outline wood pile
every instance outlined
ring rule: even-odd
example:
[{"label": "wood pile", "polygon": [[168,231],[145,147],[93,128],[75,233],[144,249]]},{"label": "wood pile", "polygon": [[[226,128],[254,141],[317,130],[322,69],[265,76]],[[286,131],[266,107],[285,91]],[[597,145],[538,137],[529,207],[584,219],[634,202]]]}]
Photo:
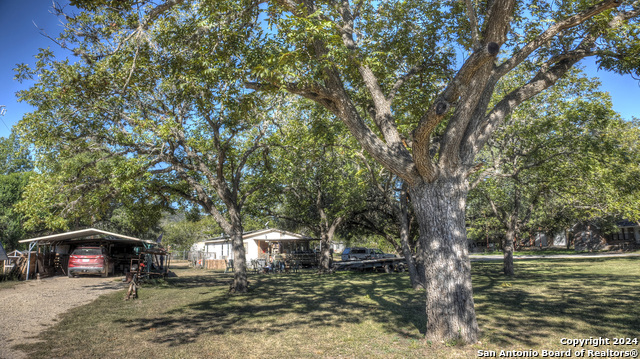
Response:
[{"label": "wood pile", "polygon": [[28,274],[29,279],[35,278],[37,272],[42,277],[50,276],[54,274],[55,270],[53,265],[54,255],[49,253],[45,254],[32,252],[29,261],[29,257],[28,253],[22,253],[18,258],[14,259],[14,266],[8,273],[7,278],[17,278],[21,280],[25,280]]},{"label": "wood pile", "polygon": [[[12,269],[8,272],[8,278],[17,278],[23,281],[26,277],[28,257],[27,254],[21,254],[18,258],[14,260],[14,265]],[[35,258],[31,258],[34,265],[35,263]],[[33,273],[35,273],[35,267],[34,269]],[[30,270],[31,273],[31,267]]]}]

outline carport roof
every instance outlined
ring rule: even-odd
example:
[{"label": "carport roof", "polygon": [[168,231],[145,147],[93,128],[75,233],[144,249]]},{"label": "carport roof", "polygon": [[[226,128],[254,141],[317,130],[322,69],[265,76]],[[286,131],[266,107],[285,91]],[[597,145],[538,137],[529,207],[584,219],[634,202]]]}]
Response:
[{"label": "carport roof", "polygon": [[[21,243],[27,243],[36,242],[49,243],[67,240],[71,240],[81,238],[92,236],[100,236],[105,239],[128,242],[136,242],[154,244],[154,242],[110,232],[92,228],[62,233],[18,241]],[[113,237],[111,238],[104,238],[106,237]]]}]

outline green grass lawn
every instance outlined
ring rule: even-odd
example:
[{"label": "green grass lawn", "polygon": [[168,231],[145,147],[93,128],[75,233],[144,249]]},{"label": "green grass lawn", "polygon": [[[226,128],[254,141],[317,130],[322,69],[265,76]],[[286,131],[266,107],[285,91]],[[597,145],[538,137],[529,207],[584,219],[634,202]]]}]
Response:
[{"label": "green grass lawn", "polygon": [[[549,248],[539,249],[531,249],[514,251],[514,256],[539,255],[565,255],[584,254],[587,252],[577,252],[573,249]],[[498,255],[502,256],[503,254],[502,250],[497,250],[495,251],[480,252],[478,253],[471,253],[474,255]]]},{"label": "green grass lawn", "polygon": [[[179,277],[141,288],[139,300],[124,302],[124,292],[113,293],[67,313],[52,327],[40,336],[42,342],[21,347],[32,358],[154,357],[161,358],[476,358],[478,350],[566,350],[571,348],[560,344],[560,338],[619,337],[640,337],[640,258],[625,259],[547,260],[515,262],[517,277],[508,279],[500,275],[501,263],[472,263],[476,309],[481,330],[481,343],[468,346],[450,346],[425,341],[424,293],[409,288],[407,274],[339,272],[333,275],[319,276],[311,272],[292,274],[250,276],[250,294],[228,295],[230,274],[188,269],[175,270]],[[609,347],[616,349],[638,349],[637,345],[629,347]]]},{"label": "green grass lawn", "polygon": [[[604,251],[588,252],[584,251],[580,252],[575,251],[575,249],[553,248],[545,248],[541,249],[533,248],[514,251],[513,255],[517,256],[540,255],[569,255],[592,254],[596,253],[601,254],[616,254],[621,252],[613,251]],[[504,254],[501,249],[495,251],[491,251],[475,253],[471,253],[474,255],[497,255],[501,256]],[[640,251],[636,250],[637,251],[628,251],[624,253],[636,253],[640,252]]]},{"label": "green grass lawn", "polygon": [[[545,248],[546,249],[536,249],[522,250],[514,251],[514,256],[531,255],[563,255],[584,254],[584,252],[577,252],[573,249]],[[471,254],[478,255],[498,255],[502,256],[503,254],[502,250],[498,250],[494,251],[489,251],[485,252],[473,253]]]}]

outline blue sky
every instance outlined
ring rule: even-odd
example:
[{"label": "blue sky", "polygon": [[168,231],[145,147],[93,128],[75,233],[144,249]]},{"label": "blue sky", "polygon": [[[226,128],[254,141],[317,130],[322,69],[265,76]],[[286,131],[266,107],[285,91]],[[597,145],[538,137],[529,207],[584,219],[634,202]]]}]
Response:
[{"label": "blue sky", "polygon": [[[50,13],[52,2],[48,0],[0,0],[0,105],[6,105],[6,112],[4,117],[0,117],[0,136],[5,137],[10,134],[10,128],[21,119],[22,115],[32,109],[25,103],[18,103],[15,93],[20,90],[28,88],[29,82],[21,84],[14,80],[14,69],[18,63],[34,64],[34,56],[40,48],[51,47],[60,58],[65,53],[50,40],[43,36],[34,24],[43,29],[54,38],[62,29],[57,17]],[[593,60],[588,60],[582,63],[586,68],[588,74],[599,77],[602,83],[602,89],[611,93],[614,109],[626,119],[634,117],[640,118],[640,88],[638,81],[628,76],[623,76],[598,70]]]},{"label": "blue sky", "polygon": [[56,16],[50,13],[52,5],[51,0],[0,0],[0,105],[6,106],[6,112],[4,117],[0,117],[0,136],[5,137],[10,134],[9,128],[19,121],[24,113],[31,111],[31,107],[24,103],[18,103],[15,93],[20,90],[28,88],[29,83],[20,84],[13,79],[15,75],[13,70],[19,62],[33,65],[35,61],[33,56],[37,53],[39,48],[51,47],[56,52],[59,48],[52,41],[41,35],[35,24],[46,31],[50,36],[55,37],[62,29],[61,24]]}]

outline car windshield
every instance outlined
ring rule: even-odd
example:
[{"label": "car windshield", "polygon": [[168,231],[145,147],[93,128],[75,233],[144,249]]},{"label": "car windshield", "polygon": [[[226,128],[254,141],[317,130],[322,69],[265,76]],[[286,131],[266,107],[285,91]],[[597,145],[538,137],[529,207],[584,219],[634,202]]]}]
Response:
[{"label": "car windshield", "polygon": [[102,254],[100,248],[78,248],[74,250],[73,254],[78,255],[100,255]]}]

